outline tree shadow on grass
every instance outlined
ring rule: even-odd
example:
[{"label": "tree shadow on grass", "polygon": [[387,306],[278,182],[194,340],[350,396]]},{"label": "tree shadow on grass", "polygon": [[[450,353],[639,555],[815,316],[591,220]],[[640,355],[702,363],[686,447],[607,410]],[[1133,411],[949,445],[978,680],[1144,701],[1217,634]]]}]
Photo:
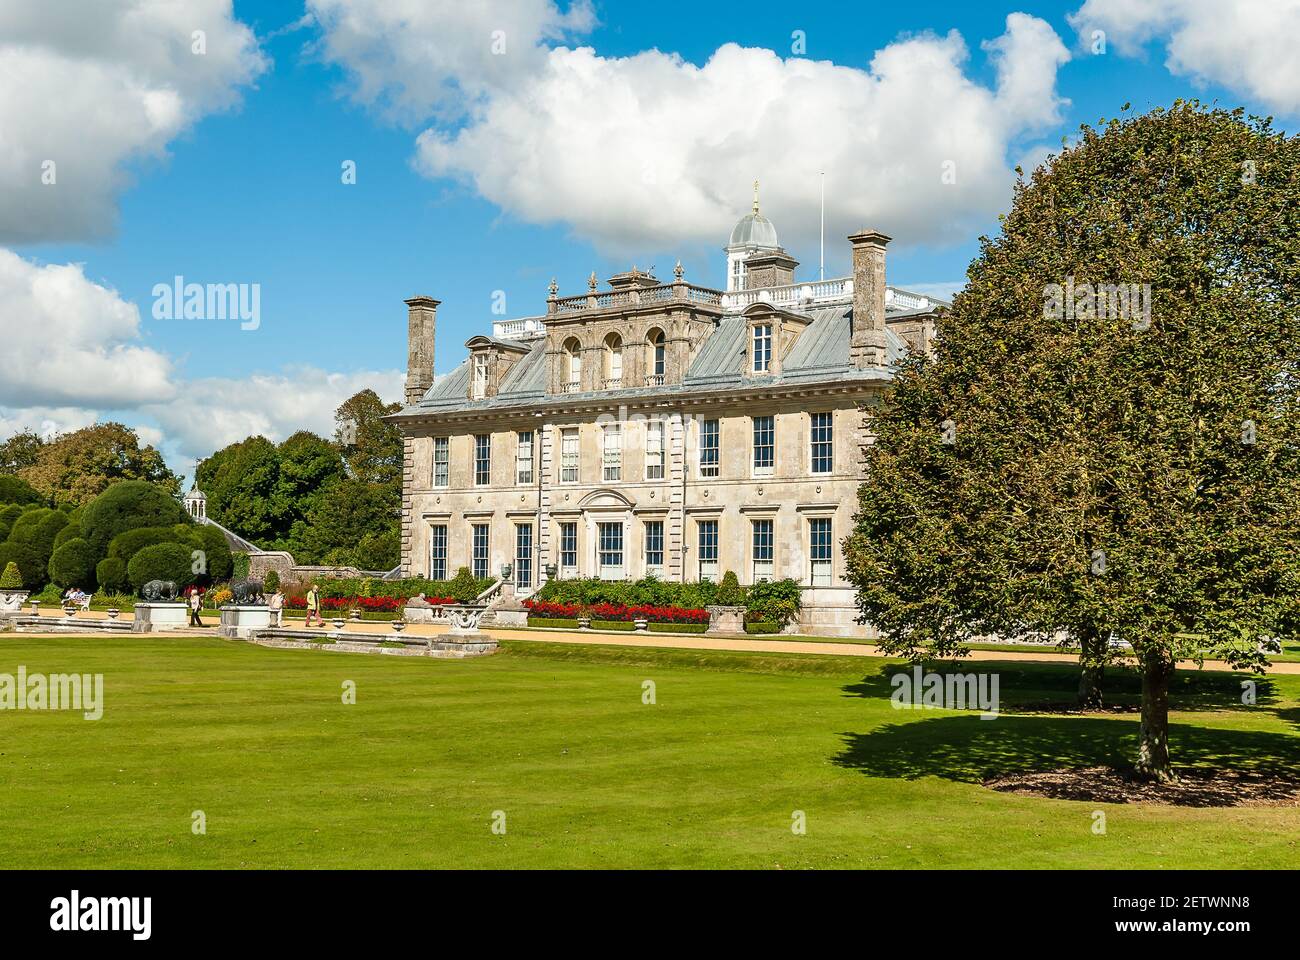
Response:
[{"label": "tree shadow on grass", "polygon": [[[956,781],[977,783],[1009,774],[1101,766],[1129,770],[1137,747],[1138,719],[1098,717],[1002,716],[987,721],[973,714],[936,716],[889,724],[869,733],[842,733],[844,748],[831,762],[872,776],[905,779],[933,776]],[[1300,763],[1300,737],[1277,733],[1215,729],[1172,723],[1169,733],[1175,767],[1199,767],[1291,776]],[[910,710],[906,716],[917,717],[921,712]]]},{"label": "tree shadow on grass", "polygon": [[[1020,661],[962,661],[927,661],[922,669],[943,674],[990,673],[999,677],[1000,710],[1007,713],[1062,710],[1073,711],[1079,679],[1079,667],[1075,664],[1027,663]],[[1280,698],[1273,678],[1242,672],[1236,674],[1179,669],[1171,680],[1170,703],[1174,710],[1218,710],[1249,709],[1279,704]],[[1112,666],[1107,669],[1103,686],[1104,701],[1110,709],[1137,710],[1141,699],[1141,678],[1133,668]],[[843,688],[846,695],[867,698],[889,698],[894,689],[890,679],[897,673],[912,673],[912,665],[887,664],[881,670]],[[1252,680],[1255,685],[1255,706],[1242,704],[1243,680]],[[1296,711],[1276,710],[1279,715]]]}]

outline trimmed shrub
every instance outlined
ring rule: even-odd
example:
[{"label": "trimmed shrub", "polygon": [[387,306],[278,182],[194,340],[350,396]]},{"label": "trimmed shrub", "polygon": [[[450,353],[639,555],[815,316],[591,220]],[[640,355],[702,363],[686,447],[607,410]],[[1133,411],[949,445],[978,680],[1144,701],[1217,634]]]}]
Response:
[{"label": "trimmed shrub", "polygon": [[133,590],[138,594],[144,584],[152,580],[174,581],[179,591],[195,582],[195,575],[192,571],[192,548],[189,544],[163,543],[145,547],[136,553],[127,564],[128,579]]},{"label": "trimmed shrub", "polygon": [[197,547],[203,550],[206,569],[206,573],[199,578],[211,583],[229,580],[234,572],[234,557],[223,534],[218,528],[208,525],[202,525],[195,528],[193,537]]},{"label": "trimmed shrub", "polygon": [[233,579],[241,580],[249,578],[250,566],[250,560],[246,553],[240,552],[232,554],[232,571],[231,575]]},{"label": "trimmed shrub", "polygon": [[527,621],[527,625],[535,627],[552,627],[578,629],[578,621],[575,619],[561,618],[539,617],[528,616]]},{"label": "trimmed shrub", "polygon": [[715,604],[729,606],[737,606],[745,603],[745,592],[741,587],[734,571],[727,571],[724,575],[718,589]]},{"label": "trimmed shrub", "polygon": [[801,608],[802,591],[796,581],[787,578],[777,581],[756,583],[749,588],[746,599],[747,614],[745,620],[754,622],[765,621],[775,622],[779,627],[784,627],[797,617]]},{"label": "trimmed shrub", "polygon": [[12,504],[6,506],[0,507],[0,543],[7,539],[15,523],[24,511],[24,507],[16,504]]},{"label": "trimmed shrub", "polygon": [[55,552],[69,540],[81,538],[79,525],[72,521],[70,516],[69,521],[58,533],[55,537],[53,543],[53,548]]},{"label": "trimmed shrub", "polygon": [[274,593],[280,584],[280,579],[277,571],[271,569],[264,578],[264,589],[267,594]]},{"label": "trimmed shrub", "polygon": [[23,585],[20,572],[16,563],[12,561],[8,561],[4,568],[3,574],[0,574],[0,589],[9,590],[21,590]]},{"label": "trimmed shrub", "polygon": [[744,629],[747,634],[778,634],[781,630],[781,625],[773,621],[752,621],[745,623]]},{"label": "trimmed shrub", "polygon": [[177,538],[170,527],[142,527],[118,533],[108,544],[107,556],[119,558],[126,564],[143,548],[161,543],[187,542]]},{"label": "trimmed shrub", "polygon": [[6,568],[11,563],[15,564],[19,571],[23,589],[30,591],[39,591],[47,582],[47,563],[29,543],[11,541],[0,543],[0,568]]},{"label": "trimmed shrub", "polygon": [[144,481],[128,480],[114,483],[83,508],[81,523],[82,536],[89,541],[100,555],[107,555],[109,545],[113,538],[126,531],[146,527],[166,527],[187,522],[188,518],[184,508],[178,500],[159,487]]},{"label": "trimmed shrub", "polygon": [[13,504],[42,504],[48,501],[28,483],[15,475],[0,475],[0,503]]},{"label": "trimmed shrub", "polygon": [[660,633],[704,633],[707,629],[707,624],[669,623],[655,623],[651,622],[648,626],[649,631]]},{"label": "trimmed shrub", "polygon": [[460,567],[455,577],[448,584],[450,594],[457,602],[462,604],[473,603],[481,591],[478,580],[472,574],[468,567]]},{"label": "trimmed shrub", "polygon": [[96,557],[90,544],[85,540],[78,537],[69,540],[56,549],[48,565],[48,571],[51,581],[64,588],[75,587],[86,589],[95,582],[96,572]]},{"label": "trimmed shrub", "polygon": [[110,594],[118,594],[128,590],[129,584],[126,562],[118,557],[108,557],[98,562],[95,568],[96,580],[101,590]]},{"label": "trimmed shrub", "polygon": [[535,596],[538,600],[591,606],[601,603],[654,606],[674,606],[689,609],[699,609],[716,602],[718,586],[710,582],[680,584],[647,577],[636,582],[606,581],[595,578],[578,578],[563,580],[549,580]]}]

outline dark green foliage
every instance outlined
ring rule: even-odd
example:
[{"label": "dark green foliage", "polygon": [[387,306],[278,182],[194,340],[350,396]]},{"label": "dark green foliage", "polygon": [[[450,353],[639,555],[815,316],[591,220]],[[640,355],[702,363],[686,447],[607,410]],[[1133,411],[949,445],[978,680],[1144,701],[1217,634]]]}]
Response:
[{"label": "dark green foliage", "polygon": [[386,571],[393,569],[400,563],[401,534],[399,529],[395,528],[367,534],[361,539],[351,557],[352,564],[363,570]]},{"label": "dark green foliage", "polygon": [[143,527],[119,533],[110,541],[106,556],[122,559],[126,564],[140,549],[160,543],[179,542],[188,542],[188,538],[178,540],[171,527]]},{"label": "dark green foliage", "polygon": [[715,602],[720,605],[731,606],[743,605],[745,601],[745,592],[741,587],[734,571],[726,571],[720,583]]},{"label": "dark green foliage", "polygon": [[280,585],[280,580],[278,572],[274,570],[269,570],[263,579],[265,592],[269,594],[275,592]]},{"label": "dark green foliage", "polygon": [[85,506],[81,519],[82,536],[92,544],[98,554],[107,555],[110,541],[120,533],[142,527],[167,527],[187,521],[186,511],[178,500],[156,485],[141,480],[128,480],[115,483]]},{"label": "dark green foliage", "polygon": [[48,501],[28,483],[16,476],[5,474],[0,474],[0,504],[42,504]]},{"label": "dark green foliage", "polygon": [[96,567],[96,556],[91,546],[85,539],[74,538],[67,541],[55,550],[48,566],[48,574],[51,581],[64,588],[77,587],[93,592],[90,588],[95,581]]},{"label": "dark green foliage", "polygon": [[448,584],[451,596],[459,603],[473,603],[481,591],[478,579],[474,577],[468,567],[460,567],[456,575]]},{"label": "dark green foliage", "polygon": [[47,581],[47,561],[41,557],[40,553],[28,543],[11,541],[0,543],[0,569],[5,568],[10,562],[15,563],[21,574],[23,588],[32,591],[40,589]]},{"label": "dark green foliage", "polygon": [[2,575],[0,573],[0,589],[11,590],[17,590],[22,589],[23,584],[21,574],[17,565],[14,561],[9,561],[5,564]]},{"label": "dark green foliage", "polygon": [[204,583],[217,583],[231,579],[234,568],[234,558],[224,534],[214,526],[206,525],[197,525],[193,538],[197,547],[203,551],[207,569],[206,575],[200,578]]},{"label": "dark green foliage", "polygon": [[24,507],[16,504],[12,504],[6,506],[0,507],[0,543],[8,538],[14,524],[24,511]]},{"label": "dark green foliage", "polygon": [[237,552],[232,555],[232,573],[231,575],[233,579],[244,579],[248,578],[250,570],[250,563],[248,555],[242,552]]},{"label": "dark green foliage", "polygon": [[[881,630],[884,649],[912,657],[952,655],[981,633],[1118,637],[1131,642],[1147,679],[1137,767],[1157,778],[1169,775],[1166,692],[1175,661],[1221,655],[1238,667],[1260,668],[1259,639],[1284,633],[1300,592],[1295,548],[1300,514],[1300,141],[1271,130],[1270,122],[1180,101],[1171,108],[1083,130],[1078,142],[1019,183],[1000,237],[984,240],[966,287],[939,325],[936,357],[910,356],[900,364],[889,403],[871,413],[859,513],[844,553],[863,616]],[[1087,293],[1115,284],[1150,285],[1149,310],[1096,311]]]},{"label": "dark green foliage", "polygon": [[99,562],[95,568],[95,577],[100,589],[107,593],[116,593],[124,591],[130,587],[126,564],[121,558],[109,556]]},{"label": "dark green foliage", "polygon": [[758,622],[772,622],[782,628],[796,618],[801,610],[802,590],[797,582],[789,578],[776,581],[763,581],[749,587],[746,598],[747,621]]},{"label": "dark green foliage", "polygon": [[192,547],[188,544],[162,543],[145,547],[134,555],[127,565],[127,574],[131,588],[138,593],[144,584],[152,580],[174,581],[179,590],[194,583],[197,578],[192,570]]}]

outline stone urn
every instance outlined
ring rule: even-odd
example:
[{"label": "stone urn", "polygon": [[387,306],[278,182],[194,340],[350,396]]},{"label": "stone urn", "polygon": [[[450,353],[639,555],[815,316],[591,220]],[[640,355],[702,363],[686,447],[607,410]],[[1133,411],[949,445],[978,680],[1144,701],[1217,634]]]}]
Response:
[{"label": "stone urn", "polygon": [[643,618],[638,618],[634,620],[634,627],[635,631],[648,631],[648,621]]},{"label": "stone urn", "polygon": [[336,630],[341,630],[346,622],[341,617],[334,617],[331,622]]},{"label": "stone urn", "polygon": [[391,622],[391,626],[394,632],[400,633],[406,628],[406,621],[398,619]]},{"label": "stone urn", "polygon": [[710,616],[710,621],[706,632],[710,634],[744,634],[744,617],[746,607],[738,605],[708,605],[706,608]]},{"label": "stone urn", "polygon": [[31,615],[35,617],[40,617],[39,608],[39,601],[35,600],[31,600]]},{"label": "stone urn", "polygon": [[582,630],[590,629],[591,622],[591,618],[586,616],[579,616],[577,619],[578,628]]},{"label": "stone urn", "polygon": [[116,620],[120,614],[120,609],[113,607],[115,608],[110,608],[106,611],[108,616],[110,620]]},{"label": "stone urn", "polygon": [[[0,590],[0,615],[14,616],[20,614],[23,606],[29,595],[29,591],[13,589]],[[38,601],[32,599],[33,615],[37,615]]]},{"label": "stone urn", "polygon": [[357,608],[354,607],[349,610],[349,619],[353,621],[359,621],[361,618],[361,611]]},{"label": "stone urn", "polygon": [[76,616],[77,608],[71,605],[63,607],[63,611],[66,617],[70,618]]}]

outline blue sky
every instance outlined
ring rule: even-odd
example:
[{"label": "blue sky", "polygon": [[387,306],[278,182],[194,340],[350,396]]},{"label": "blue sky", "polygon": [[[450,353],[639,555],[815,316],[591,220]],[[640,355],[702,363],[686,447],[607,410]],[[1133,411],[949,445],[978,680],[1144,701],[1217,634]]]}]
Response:
[{"label": "blue sky", "polygon": [[[763,180],[764,207],[807,277],[817,274],[815,179],[799,158],[827,149],[828,276],[847,269],[846,226],[877,225],[893,233],[887,276],[894,285],[931,287],[959,282],[983,232],[994,232],[1017,160],[1044,156],[1084,123],[1194,95],[1293,120],[1296,95],[1257,75],[1239,76],[1208,54],[1195,61],[1176,51],[1181,30],[1207,44],[1190,0],[1157,15],[1129,13],[1123,4],[1092,0],[1110,40],[1105,54],[1094,55],[1069,19],[1084,2],[1056,3],[780,3],[616,2],[604,0],[533,37],[501,13],[510,41],[537,49],[590,46],[602,67],[631,73],[629,58],[651,49],[680,56],[679,65],[660,65],[632,112],[664,106],[668,115],[640,118],[641,126],[672,127],[680,115],[694,132],[693,168],[724,166],[726,171],[657,180],[648,200],[635,167],[593,178],[590,192],[563,179],[532,189],[512,183],[507,167],[530,159],[526,135],[483,119],[492,108],[546,86],[536,59],[481,87],[472,66],[436,64],[428,75],[453,77],[452,98],[401,88],[406,76],[422,77],[418,49],[389,53],[424,28],[426,45],[457,44],[458,22],[431,22],[389,31],[371,15],[376,0],[322,0],[306,22],[301,4],[258,0],[195,0],[206,12],[252,31],[221,95],[187,94],[191,114],[147,149],[123,148],[103,221],[88,227],[55,223],[43,236],[0,236],[0,243],[36,268],[80,263],[86,282],[139,309],[139,325],[103,348],[142,350],[164,366],[159,398],[48,396],[25,405],[20,395],[0,395],[0,427],[62,427],[112,417],[141,425],[177,465],[247,431],[284,435],[296,424],[323,430],[329,418],[296,410],[283,396],[298,378],[335,381],[336,394],[371,379],[393,399],[405,354],[405,297],[421,292],[439,298],[437,364],[443,372],[464,357],[463,341],[490,328],[493,293],[505,291],[508,316],[543,313],[546,284],[555,275],[563,293],[581,293],[590,270],[604,278],[634,262],[667,277],[679,257],[691,282],[721,286],[726,229],[748,209],[752,178]],[[741,128],[718,144],[708,139],[710,90],[689,67],[703,68],[726,43],[767,50],[789,61],[796,31],[806,39],[805,59],[851,69],[841,90],[813,78],[777,78],[790,118],[753,140]],[[180,273],[189,281],[259,283],[262,317],[257,331],[241,331],[233,321],[154,320],[152,288]],[[949,75],[929,94],[924,76],[896,79],[894,100],[852,100],[878,52],[892,47],[903,59],[939,49],[903,47],[909,37],[951,42],[958,34],[966,52],[952,56],[970,114],[956,113]],[[921,193],[900,168],[928,163],[965,137],[926,147],[936,125],[955,130],[967,122],[972,138],[976,178],[947,217],[938,177]],[[1054,31],[1065,54],[1044,67],[1045,33],[1019,30],[1002,59],[1018,58],[1026,78],[1001,86],[996,55],[981,45],[1008,34],[1011,13],[1025,13]],[[627,103],[589,103],[590,126],[540,126],[527,136],[575,137],[573,154],[598,167],[604,146],[585,141],[589,129],[619,141],[620,129],[601,125]],[[834,129],[872,124],[872,103],[897,112],[879,133],[886,146],[855,159],[854,141]],[[416,139],[432,128],[448,144],[468,132],[478,139],[431,165]],[[890,207],[870,192],[892,176],[907,202]],[[495,184],[476,182],[476,170],[505,155]],[[569,5],[527,0],[545,16],[564,16]],[[132,51],[112,50],[104,59],[130,70]],[[94,340],[91,324],[50,336]],[[678,233],[674,203],[695,188],[702,199],[682,206]],[[348,14],[378,36],[348,36]],[[340,183],[344,160],[356,161],[357,183]],[[277,398],[260,412],[255,397],[268,385]],[[1278,16],[1293,16],[1292,0],[1277,0]],[[485,24],[476,20],[465,28],[477,43]],[[24,322],[14,313],[1,318],[7,328]],[[364,90],[367,69],[379,93]]]}]

